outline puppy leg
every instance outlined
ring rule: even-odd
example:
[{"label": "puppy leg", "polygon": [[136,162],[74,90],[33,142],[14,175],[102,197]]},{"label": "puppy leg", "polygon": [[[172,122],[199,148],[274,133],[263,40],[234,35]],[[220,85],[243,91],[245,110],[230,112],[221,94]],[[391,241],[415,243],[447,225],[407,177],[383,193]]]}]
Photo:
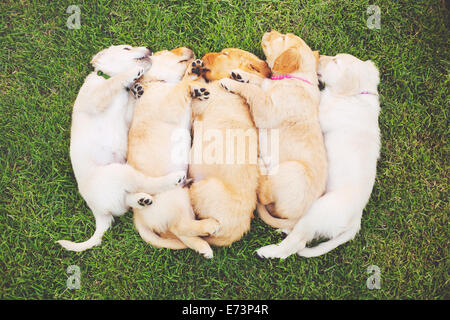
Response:
[{"label": "puppy leg", "polygon": [[271,115],[270,122],[272,125],[280,121],[276,118],[279,113],[279,110],[276,110],[273,104],[271,97],[264,91],[258,86],[253,84],[247,83],[242,83],[228,78],[220,79],[220,83],[223,88],[228,91],[239,95],[245,99],[250,107],[253,117],[256,123],[261,125],[268,121],[267,119],[267,115]]},{"label": "puppy leg", "polygon": [[270,176],[270,187],[266,185],[267,188],[271,188],[273,197],[275,204],[275,211],[279,217],[284,218],[297,220],[304,215],[316,198],[313,193],[310,178],[312,174],[308,168],[308,166],[301,162],[297,161],[282,162],[278,167],[276,174]]},{"label": "puppy leg", "polygon": [[260,203],[263,205],[266,205],[271,203],[275,201],[272,190],[272,184],[269,176],[260,176],[259,179],[259,184],[257,189],[258,201]]},{"label": "puppy leg", "polygon": [[90,100],[82,104],[90,107],[84,111],[92,113],[103,112],[107,107],[111,105],[113,100],[116,99],[118,94],[122,91],[126,94],[125,89],[127,89],[144,74],[145,69],[141,67],[136,67],[129,71],[122,74],[117,75],[110,78],[101,82],[101,84],[94,87],[89,90],[90,92],[85,98]]},{"label": "puppy leg", "polygon": [[184,219],[177,224],[174,228],[173,232],[178,235],[182,235],[190,237],[207,236],[216,234],[219,231],[220,225],[216,220],[211,218],[206,218],[208,219],[196,220]]},{"label": "puppy leg", "polygon": [[180,240],[188,247],[198,252],[203,256],[208,259],[214,258],[213,257],[213,252],[210,246],[206,241],[199,237],[191,237],[187,236],[177,235]]},{"label": "puppy leg", "polygon": [[138,171],[129,165],[128,164],[122,165],[124,164],[112,164],[109,166],[117,165],[118,174],[122,177],[124,184],[125,190],[130,193],[134,193],[140,191],[152,194],[154,194],[169,190],[176,186],[180,186],[184,184],[186,180],[186,171],[179,171],[160,177],[149,177]]},{"label": "puppy leg", "polygon": [[230,75],[232,79],[239,82],[253,84],[259,86],[261,85],[264,79],[258,75],[243,71],[244,70],[238,69],[233,69]]}]

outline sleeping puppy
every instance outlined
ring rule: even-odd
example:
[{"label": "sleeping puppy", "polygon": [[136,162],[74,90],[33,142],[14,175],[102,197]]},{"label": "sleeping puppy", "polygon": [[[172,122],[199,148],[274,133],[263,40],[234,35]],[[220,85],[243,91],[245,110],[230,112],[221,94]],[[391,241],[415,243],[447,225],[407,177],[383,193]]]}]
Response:
[{"label": "sleeping puppy", "polygon": [[207,100],[194,100],[192,104],[193,114],[193,143],[190,160],[189,175],[194,181],[190,189],[191,202],[195,212],[200,219],[213,218],[220,222],[220,228],[218,232],[206,238],[209,243],[218,246],[226,246],[240,239],[249,229],[256,203],[256,191],[258,180],[257,155],[258,142],[256,130],[247,106],[241,97],[230,93],[223,89],[218,80],[230,74],[231,70],[238,68],[265,78],[270,75],[270,71],[266,63],[250,53],[239,49],[225,49],[218,53],[208,53],[200,60],[195,61],[193,71],[202,77],[196,81],[206,88],[210,93],[211,98]]},{"label": "sleeping puppy", "polygon": [[[378,125],[378,117],[380,109],[377,88],[379,81],[379,73],[373,62],[369,61],[364,62],[348,54],[340,54],[334,57],[321,56],[318,73],[321,81],[325,84],[325,88],[322,92],[319,110],[320,123],[323,130],[328,157],[329,169],[326,193],[312,205],[307,214],[300,220],[292,231],[280,244],[261,248],[258,252],[260,256],[273,258],[277,257],[284,258],[295,252],[304,257],[312,257],[321,255],[354,238],[359,230],[363,210],[369,199],[374,184],[376,173],[376,164],[380,150],[380,133]],[[305,244],[317,237],[326,237],[331,239],[311,248],[306,248]]]},{"label": "sleeping puppy", "polygon": [[[191,96],[200,99],[207,99],[210,93],[206,90],[191,84],[190,80],[198,77],[191,72],[194,55],[190,48],[183,47],[169,51],[165,50],[155,53],[152,59],[152,67],[141,82],[145,92],[137,103],[129,135],[129,142],[128,161],[135,168],[147,175],[154,176],[161,176],[182,170],[187,173],[189,154],[191,143]],[[175,249],[191,248],[208,258],[213,258],[213,253],[208,243],[200,237],[214,234],[219,228],[218,222],[213,219],[197,220],[190,204],[188,189],[181,186],[154,196],[154,204],[147,208],[134,208],[134,222],[136,228],[143,239],[154,246]]]},{"label": "sleeping puppy", "polygon": [[127,90],[131,88],[138,98],[143,93],[140,86],[135,83],[151,65],[151,50],[144,47],[133,47],[126,45],[118,45],[101,51],[93,57],[91,63],[95,69],[86,79],[76,99],[73,110],[71,132],[70,155],[73,168],[80,192],[95,216],[96,228],[94,235],[87,241],[80,243],[63,240],[57,242],[68,250],[77,251],[83,251],[101,243],[101,239],[104,233],[110,226],[115,216],[122,216],[130,207],[139,208],[152,204],[151,194],[165,190],[183,182],[184,173],[180,172],[159,178],[150,178],[135,170],[126,163],[127,137],[135,100]]},{"label": "sleeping puppy", "polygon": [[233,79],[224,79],[220,82],[226,89],[242,96],[248,103],[254,120],[258,129],[268,129],[270,134],[277,134],[279,142],[277,158],[274,151],[260,147],[260,158],[265,174],[261,175],[258,191],[258,212],[263,221],[274,227],[288,230],[293,228],[296,223],[307,211],[313,202],[321,196],[325,189],[327,173],[326,153],[318,117],[318,108],[320,96],[317,77],[318,53],[311,50],[303,40],[292,34],[284,35],[272,30],[262,37],[262,47],[273,75],[270,81],[236,68],[231,74]]}]

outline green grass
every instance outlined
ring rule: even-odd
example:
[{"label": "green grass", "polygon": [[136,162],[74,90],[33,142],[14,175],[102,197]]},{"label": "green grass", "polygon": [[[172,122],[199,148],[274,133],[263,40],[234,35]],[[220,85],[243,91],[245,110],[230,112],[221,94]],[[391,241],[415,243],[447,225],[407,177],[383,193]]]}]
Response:
[{"label": "green grass", "polygon": [[[284,1],[138,1],[3,1],[0,6],[0,299],[308,299],[449,299],[448,219],[449,207],[448,184],[449,26],[447,20],[449,13],[444,1],[306,0]],[[263,57],[260,43],[261,35],[270,28],[299,35],[314,49],[328,55],[344,52],[375,61],[380,70],[382,152],[373,194],[363,216],[362,229],[356,239],[319,258],[308,259],[292,256],[285,260],[260,260],[254,252],[258,247],[280,241],[280,236],[257,218],[253,219],[251,232],[230,247],[214,249],[215,259],[207,261],[191,250],[175,251],[153,248],[142,240],[133,227],[131,213],[120,218],[107,233],[101,246],[82,253],[66,252],[54,242],[60,239],[85,240],[94,232],[94,218],[78,192],[69,159],[71,109],[82,82],[91,69],[88,63],[94,53],[111,44],[149,45],[155,50],[190,45],[197,55],[230,47],[242,48]],[[367,6],[377,3],[381,9],[381,30],[371,30],[366,27]],[[81,7],[81,30],[68,30],[66,7],[75,3]],[[81,290],[66,289],[66,267],[77,264],[81,271]],[[368,290],[366,285],[368,265],[378,265],[381,270],[381,290]]]}]

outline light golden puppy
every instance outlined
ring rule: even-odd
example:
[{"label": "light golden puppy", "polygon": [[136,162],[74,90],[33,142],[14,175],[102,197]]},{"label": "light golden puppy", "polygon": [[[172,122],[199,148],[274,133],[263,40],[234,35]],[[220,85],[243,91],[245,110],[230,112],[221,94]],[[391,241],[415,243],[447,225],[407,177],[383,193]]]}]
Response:
[{"label": "light golden puppy", "polygon": [[193,143],[189,171],[189,175],[194,181],[190,189],[191,202],[194,210],[199,218],[213,218],[220,222],[220,228],[217,233],[206,238],[209,243],[219,246],[226,246],[239,239],[249,230],[251,220],[256,204],[256,191],[258,180],[257,155],[258,149],[257,133],[246,103],[240,96],[232,94],[223,89],[218,80],[230,74],[231,70],[238,68],[267,78],[270,74],[270,70],[265,62],[248,52],[238,49],[225,49],[218,53],[208,53],[200,60],[195,61],[193,71],[202,76],[198,81],[210,92],[211,99],[202,101],[194,100],[192,104],[193,112]]},{"label": "light golden puppy", "polygon": [[276,31],[272,31],[263,35],[262,47],[272,72],[272,79],[266,79],[239,69],[234,70],[231,74],[232,79],[224,79],[220,82],[228,90],[236,93],[245,98],[250,107],[253,118],[258,129],[268,129],[271,135],[277,135],[279,143],[277,150],[268,151],[260,148],[260,161],[264,172],[261,176],[258,191],[258,212],[263,221],[274,227],[289,230],[293,228],[296,223],[307,211],[314,201],[322,195],[326,187],[327,167],[326,153],[318,117],[318,108],[320,97],[317,78],[318,52],[313,52],[303,40],[294,34],[282,34]]},{"label": "light golden puppy", "polygon": [[[135,168],[142,172],[156,177],[183,170],[187,173],[189,154],[191,143],[190,131],[191,127],[191,96],[202,99],[208,98],[209,92],[203,88],[193,86],[188,79],[198,77],[190,72],[194,55],[191,49],[183,47],[169,51],[165,50],[153,54],[152,66],[141,82],[145,92],[136,105],[129,136],[128,162]],[[174,249],[192,248],[207,258],[213,258],[213,253],[208,243],[200,237],[213,234],[218,230],[219,224],[215,219],[196,220],[195,215],[191,207],[188,189],[179,186],[167,191],[154,195],[153,206],[134,210],[134,223],[139,233],[144,240],[157,247],[164,247]]]}]

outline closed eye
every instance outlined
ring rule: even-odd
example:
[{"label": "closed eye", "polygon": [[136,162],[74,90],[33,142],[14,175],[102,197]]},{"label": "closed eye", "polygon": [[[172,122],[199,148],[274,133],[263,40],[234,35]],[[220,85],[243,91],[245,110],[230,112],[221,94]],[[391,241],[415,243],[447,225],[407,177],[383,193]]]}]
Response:
[{"label": "closed eye", "polygon": [[129,52],[130,48],[123,48],[123,50],[128,50]]}]

